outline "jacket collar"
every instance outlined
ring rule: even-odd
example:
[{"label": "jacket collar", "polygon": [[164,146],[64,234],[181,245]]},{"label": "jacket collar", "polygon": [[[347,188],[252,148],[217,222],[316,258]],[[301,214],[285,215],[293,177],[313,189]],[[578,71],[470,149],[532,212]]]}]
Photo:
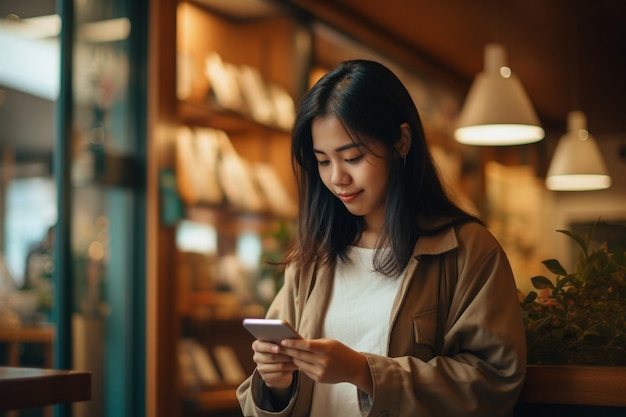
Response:
[{"label": "jacket collar", "polygon": [[436,255],[444,253],[459,247],[454,225],[451,225],[434,235],[427,235],[419,237],[416,243],[413,254],[414,257],[418,257],[422,255]]}]

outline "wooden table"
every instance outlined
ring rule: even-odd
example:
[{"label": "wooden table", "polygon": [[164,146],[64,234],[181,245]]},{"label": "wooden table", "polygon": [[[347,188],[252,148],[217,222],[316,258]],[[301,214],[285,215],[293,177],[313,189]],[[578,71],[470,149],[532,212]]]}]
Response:
[{"label": "wooden table", "polygon": [[[44,347],[44,359],[43,368],[53,368],[53,345],[55,334],[55,329],[53,324],[47,323],[46,324],[34,325],[16,328],[0,328],[0,343],[4,343],[7,345],[6,360],[6,365],[10,367],[20,367],[20,352],[22,344],[42,344]],[[44,417],[52,417],[52,407],[46,407],[44,413]],[[5,417],[17,417],[17,411],[9,411]]]},{"label": "wooden table", "polygon": [[42,407],[55,404],[83,401],[88,401],[91,397],[91,372],[30,368],[8,367],[0,367],[0,411]]}]

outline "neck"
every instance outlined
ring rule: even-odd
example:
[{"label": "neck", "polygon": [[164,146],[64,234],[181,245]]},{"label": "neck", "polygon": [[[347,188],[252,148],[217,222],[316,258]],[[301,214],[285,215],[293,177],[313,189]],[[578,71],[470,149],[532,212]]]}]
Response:
[{"label": "neck", "polygon": [[359,238],[357,242],[357,246],[367,248],[375,248],[377,242],[382,232],[384,223],[384,212],[377,211],[369,214],[364,217],[364,229]]},{"label": "neck", "polygon": [[381,233],[379,229],[372,229],[371,227],[367,227],[361,234],[357,242],[357,247],[370,248],[375,248]]}]

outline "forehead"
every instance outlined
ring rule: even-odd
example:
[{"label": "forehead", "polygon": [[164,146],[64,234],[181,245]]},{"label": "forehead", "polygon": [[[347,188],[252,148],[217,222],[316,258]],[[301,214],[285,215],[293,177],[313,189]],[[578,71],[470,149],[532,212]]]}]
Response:
[{"label": "forehead", "polygon": [[338,151],[357,147],[370,150],[382,148],[384,146],[376,141],[362,135],[358,135],[353,132],[346,129],[340,119],[336,115],[320,116],[313,119],[311,130],[314,150],[321,150],[325,152],[329,150]]},{"label": "forehead", "polygon": [[353,138],[347,131],[339,119],[334,115],[329,115],[327,116],[319,116],[313,119],[311,130],[314,148],[320,150],[327,150],[350,144],[356,142]]}]

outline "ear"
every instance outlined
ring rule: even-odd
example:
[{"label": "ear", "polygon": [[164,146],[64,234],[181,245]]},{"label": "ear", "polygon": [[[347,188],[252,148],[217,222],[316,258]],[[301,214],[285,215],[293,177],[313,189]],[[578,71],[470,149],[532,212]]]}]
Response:
[{"label": "ear", "polygon": [[401,135],[400,139],[396,142],[395,147],[396,151],[402,156],[404,156],[408,153],[410,149],[412,144],[412,140],[411,129],[408,123],[405,122],[400,125]]}]

